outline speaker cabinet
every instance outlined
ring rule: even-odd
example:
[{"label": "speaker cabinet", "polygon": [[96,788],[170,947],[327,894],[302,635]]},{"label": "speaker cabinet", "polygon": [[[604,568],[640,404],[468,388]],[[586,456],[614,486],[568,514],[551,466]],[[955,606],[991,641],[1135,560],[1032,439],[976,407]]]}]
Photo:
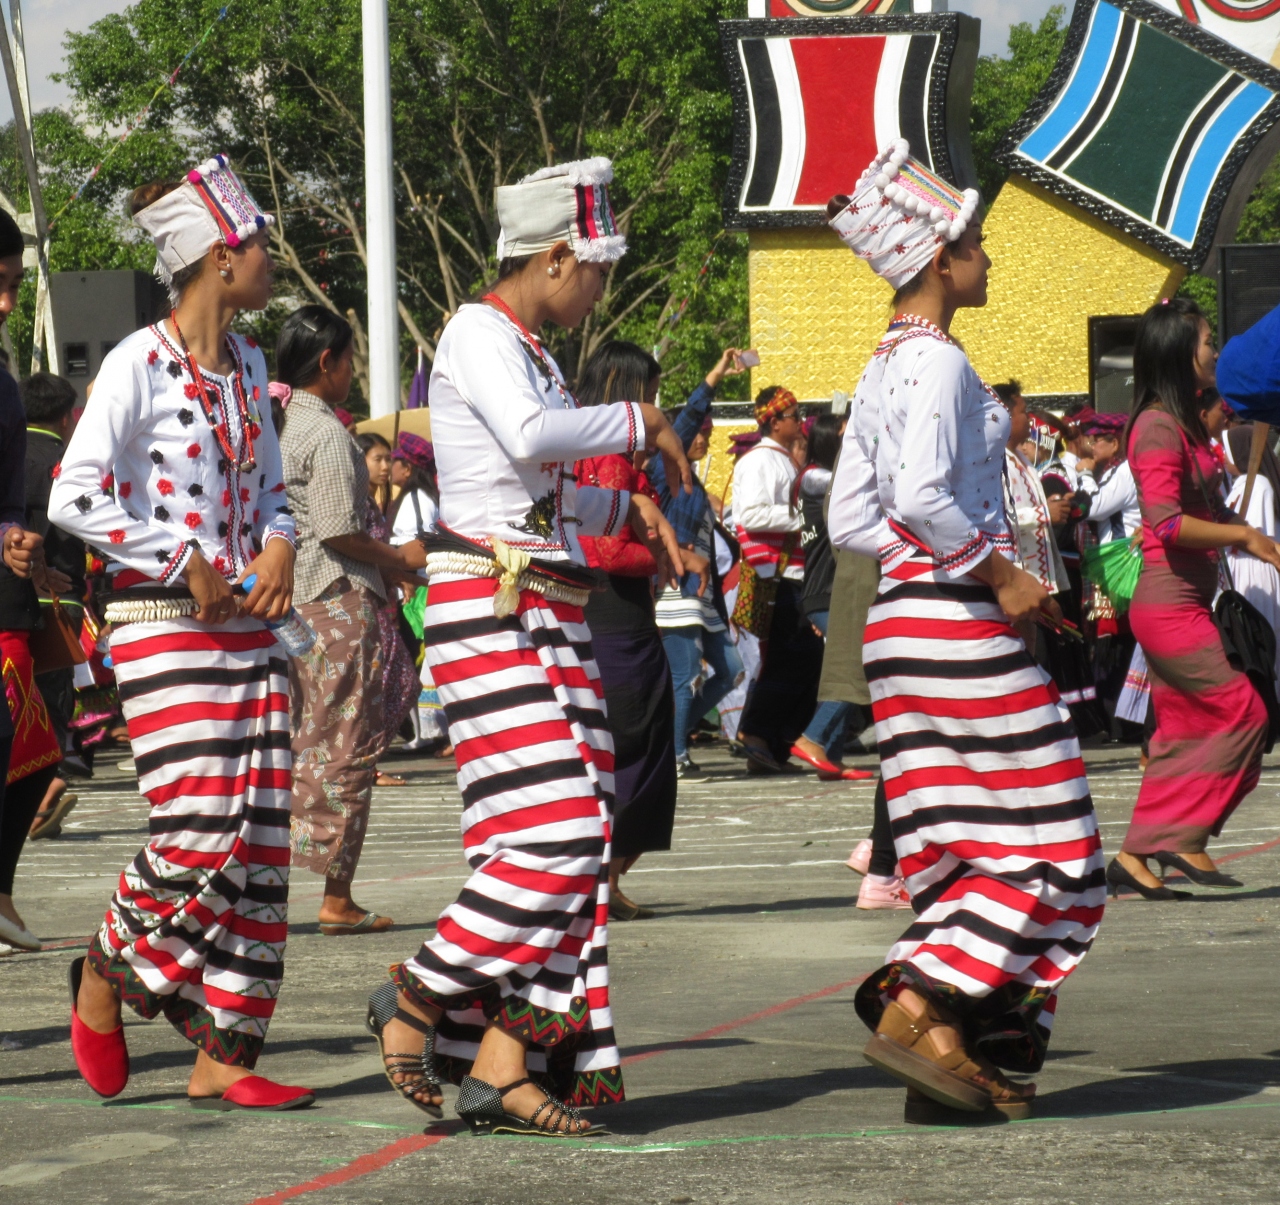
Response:
[{"label": "speaker cabinet", "polygon": [[1087,320],[1090,354],[1090,392],[1093,408],[1100,413],[1129,413],[1132,402],[1133,380],[1133,355],[1138,315],[1114,315],[1110,316],[1092,316]]},{"label": "speaker cabinet", "polygon": [[1219,247],[1218,322],[1218,346],[1223,346],[1227,340],[1245,331],[1280,304],[1280,244],[1232,244]]},{"label": "speaker cabinet", "polygon": [[85,388],[96,376],[107,353],[131,333],[154,322],[169,311],[167,289],[146,272],[129,270],[52,273],[50,279],[50,297],[59,347],[59,362],[62,373],[75,387],[82,403],[85,399]]}]

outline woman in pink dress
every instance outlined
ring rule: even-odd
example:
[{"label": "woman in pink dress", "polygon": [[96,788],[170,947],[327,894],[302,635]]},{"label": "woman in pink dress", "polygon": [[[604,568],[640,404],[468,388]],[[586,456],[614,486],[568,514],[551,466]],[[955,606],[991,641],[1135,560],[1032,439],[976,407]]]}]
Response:
[{"label": "woman in pink dress", "polygon": [[1142,512],[1143,567],[1130,610],[1131,627],[1147,658],[1156,720],[1149,761],[1121,853],[1108,865],[1107,880],[1113,895],[1123,887],[1157,901],[1190,898],[1165,886],[1146,865],[1150,858],[1204,886],[1239,887],[1240,882],[1218,870],[1205,848],[1245,796],[1257,785],[1268,732],[1267,709],[1250,680],[1228,663],[1210,608],[1218,586],[1220,549],[1235,548],[1280,567],[1280,550],[1275,542],[1225,507],[1220,490],[1222,467],[1212,452],[1204,415],[1204,391],[1214,387],[1216,356],[1208,323],[1194,302],[1178,297],[1151,307],[1138,324],[1134,359],[1135,395],[1126,441]]}]

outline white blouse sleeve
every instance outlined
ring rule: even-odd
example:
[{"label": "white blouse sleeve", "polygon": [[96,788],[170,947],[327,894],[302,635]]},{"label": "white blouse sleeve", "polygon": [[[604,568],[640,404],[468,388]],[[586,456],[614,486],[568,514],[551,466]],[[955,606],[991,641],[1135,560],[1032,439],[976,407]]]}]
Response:
[{"label": "white blouse sleeve", "polygon": [[113,560],[167,585],[178,577],[189,558],[196,542],[176,541],[172,533],[127,511],[114,492],[114,468],[120,452],[147,428],[150,416],[150,392],[144,364],[122,347],[119,354],[109,354],[102,364],[92,395],[69,442],[49,497],[48,514],[52,523],[96,548],[109,552]]},{"label": "white blouse sleeve", "polygon": [[[266,395],[264,386],[261,400],[254,406],[258,414],[260,433],[255,446],[255,455],[262,480],[257,502],[256,533],[262,547],[272,538],[285,538],[296,545],[296,524],[288,505],[278,436],[275,430],[269,399]],[[248,350],[248,354],[256,357],[254,379],[264,382],[268,380],[268,372],[262,352],[255,347]]]},{"label": "white blouse sleeve", "polygon": [[905,454],[899,464],[885,467],[896,480],[894,505],[914,537],[932,550],[940,568],[953,578],[964,574],[988,556],[995,546],[988,535],[978,530],[956,501],[954,483],[967,467],[958,463],[960,428],[965,419],[965,377],[967,362],[963,352],[952,346],[939,346],[910,387],[911,391],[904,404],[905,420],[900,445]]},{"label": "white blouse sleeve", "polygon": [[555,385],[535,371],[534,375],[545,394],[553,397],[551,409],[535,393],[529,378],[531,358],[515,338],[495,339],[489,324],[473,318],[458,328],[449,359],[454,386],[475,410],[505,454],[517,463],[563,462],[616,453],[631,455],[643,441],[643,417],[638,403],[625,402],[574,409],[561,409]]},{"label": "white blouse sleeve", "polygon": [[880,503],[875,464],[868,450],[859,438],[852,416],[844,435],[831,486],[827,518],[829,540],[834,547],[864,555],[879,560],[894,538]]}]

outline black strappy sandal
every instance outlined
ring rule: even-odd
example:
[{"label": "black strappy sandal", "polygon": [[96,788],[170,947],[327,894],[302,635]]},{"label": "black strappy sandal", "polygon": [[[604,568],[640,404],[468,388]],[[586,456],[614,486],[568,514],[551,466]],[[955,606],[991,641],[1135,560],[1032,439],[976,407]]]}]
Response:
[{"label": "black strappy sandal", "polygon": [[[399,992],[394,982],[387,981],[369,996],[366,1023],[368,1030],[377,1039],[385,1076],[394,1089],[414,1106],[436,1119],[443,1118],[442,1106],[417,1099],[416,1093],[426,1090],[431,1094],[437,1093],[441,1086],[435,1069],[434,1048],[435,1027],[399,1007]],[[383,1028],[393,1020],[400,1021],[425,1036],[422,1049],[418,1054],[386,1053],[383,1040]],[[400,1083],[393,1077],[397,1074],[409,1076]]]},{"label": "black strappy sandal", "polygon": [[578,1108],[562,1103],[548,1094],[527,1120],[505,1111],[502,1101],[504,1095],[518,1087],[534,1082],[528,1076],[500,1088],[467,1075],[462,1081],[456,1104],[457,1115],[467,1121],[474,1135],[497,1134],[526,1135],[556,1138],[587,1138],[607,1134],[609,1130],[590,1123],[587,1129],[560,1130],[560,1123],[567,1118],[574,1123],[584,1121]]}]

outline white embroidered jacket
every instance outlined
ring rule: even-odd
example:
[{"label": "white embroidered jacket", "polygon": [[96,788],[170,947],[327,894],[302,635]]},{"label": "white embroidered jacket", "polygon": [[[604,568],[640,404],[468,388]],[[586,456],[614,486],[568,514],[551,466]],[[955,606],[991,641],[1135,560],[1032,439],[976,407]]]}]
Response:
[{"label": "white embroidered jacket", "polygon": [[1009,418],[998,398],[978,377],[961,349],[927,330],[909,327],[887,333],[873,354],[855,393],[829,503],[828,530],[832,545],[875,557],[887,571],[911,554],[912,545],[900,532],[929,549],[947,576],[960,577],[996,549],[1012,559],[1017,554],[1004,514],[1004,449],[1009,433]]},{"label": "white embroidered jacket", "polygon": [[[236,579],[265,542],[272,537],[294,539],[294,523],[287,506],[279,450],[267,396],[267,369],[261,350],[242,335],[229,335],[229,348],[242,371],[249,421],[260,430],[254,445],[255,468],[242,470],[239,457],[226,457],[206,417],[180,348],[158,324],[135,332],[106,355],[90,399],[68,445],[50,495],[48,511],[51,521],[104,553],[109,573],[128,568],[165,586],[177,583],[194,546],[229,580]],[[230,378],[201,372],[218,421],[229,415],[231,447],[243,451],[245,437]]]},{"label": "white embroidered jacket", "polygon": [[575,461],[613,453],[632,454],[643,442],[643,418],[638,404],[631,401],[579,409],[549,354],[544,364],[505,315],[485,304],[462,306],[446,327],[438,347],[429,386],[433,441],[438,473],[441,525],[462,536],[487,545],[491,535],[538,558],[586,563],[577,537],[615,535],[626,525],[630,494],[624,491],[574,485]]}]

